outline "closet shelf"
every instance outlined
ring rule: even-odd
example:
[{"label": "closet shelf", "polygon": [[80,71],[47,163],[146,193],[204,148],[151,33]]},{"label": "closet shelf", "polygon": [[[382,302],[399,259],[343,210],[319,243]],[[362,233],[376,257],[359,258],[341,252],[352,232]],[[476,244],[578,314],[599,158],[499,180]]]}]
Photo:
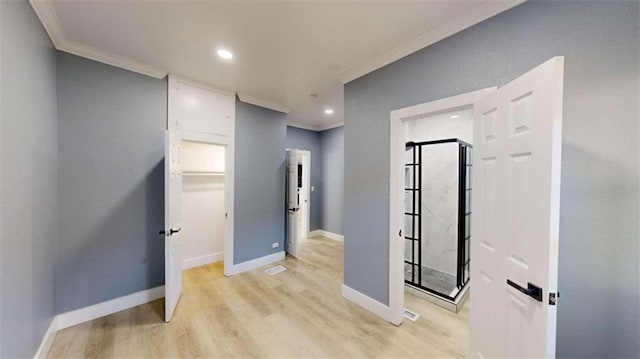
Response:
[{"label": "closet shelf", "polygon": [[226,174],[223,172],[212,172],[194,171],[184,171],[182,172],[183,176],[223,176]]}]

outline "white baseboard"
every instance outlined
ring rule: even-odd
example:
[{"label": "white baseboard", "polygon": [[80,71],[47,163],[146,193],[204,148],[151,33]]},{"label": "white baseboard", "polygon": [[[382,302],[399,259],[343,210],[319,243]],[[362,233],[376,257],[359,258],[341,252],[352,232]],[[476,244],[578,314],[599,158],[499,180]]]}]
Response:
[{"label": "white baseboard", "polygon": [[395,325],[401,324],[401,321],[397,323],[392,314],[390,306],[384,304],[352,288],[344,284],[342,286],[342,296],[347,299],[355,303],[374,314],[390,322]]},{"label": "white baseboard", "polygon": [[111,314],[153,301],[165,297],[164,285],[153,288],[110,300],[86,307],[56,315],[53,319],[34,357],[35,359],[46,358],[55,338],[57,331]]},{"label": "white baseboard", "polygon": [[159,299],[164,297],[165,293],[164,286],[159,286],[154,288],[138,292],[125,296],[117,298],[93,305],[64,313],[57,315],[57,330],[61,330],[75,325],[89,321],[111,314]]},{"label": "white baseboard", "polygon": [[55,338],[57,331],[57,316],[54,316],[46,332],[36,353],[34,357],[36,359],[42,359],[46,358]]},{"label": "white baseboard", "polygon": [[218,262],[224,260],[224,252],[218,252],[216,253],[210,254],[202,256],[186,259],[183,260],[182,265],[183,270],[185,270],[196,267],[209,264]]},{"label": "white baseboard", "polygon": [[241,273],[273,263],[284,259],[286,255],[284,251],[275,253],[241,263],[237,264],[231,266],[229,273],[224,273],[229,276]]},{"label": "white baseboard", "polygon": [[321,236],[331,239],[339,241],[344,241],[344,236],[342,235],[327,231],[323,230],[315,230],[310,232],[309,233],[309,238]]}]

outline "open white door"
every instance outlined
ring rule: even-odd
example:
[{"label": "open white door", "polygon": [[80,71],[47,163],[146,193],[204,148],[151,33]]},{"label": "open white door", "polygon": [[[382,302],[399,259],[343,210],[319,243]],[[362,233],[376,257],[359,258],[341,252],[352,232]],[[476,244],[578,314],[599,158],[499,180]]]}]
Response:
[{"label": "open white door", "polygon": [[182,269],[181,246],[181,204],[182,182],[182,142],[180,137],[173,131],[167,131],[165,145],[165,226],[164,230],[165,240],[165,321],[168,322],[171,320],[182,291]]},{"label": "open white door", "polygon": [[287,151],[287,175],[286,188],[287,218],[287,235],[286,252],[295,257],[298,257],[298,243],[299,239],[298,222],[298,217],[300,213],[300,209],[298,191],[298,152],[295,148]]},{"label": "open white door", "polygon": [[561,142],[563,91],[563,57],[555,57],[475,103],[474,108],[474,166],[472,208],[472,255],[471,265],[472,291],[470,319],[470,357],[555,357],[560,180]]}]

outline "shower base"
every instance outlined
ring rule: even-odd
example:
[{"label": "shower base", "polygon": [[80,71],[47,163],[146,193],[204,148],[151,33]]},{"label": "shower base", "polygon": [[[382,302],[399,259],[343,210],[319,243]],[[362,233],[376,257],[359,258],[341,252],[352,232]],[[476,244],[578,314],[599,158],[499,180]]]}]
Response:
[{"label": "shower base", "polygon": [[405,292],[410,295],[418,297],[443,308],[453,312],[457,313],[461,310],[467,299],[469,295],[469,282],[463,288],[459,290],[455,297],[455,300],[451,300],[432,293],[405,283]]},{"label": "shower base", "polygon": [[[456,276],[451,274],[439,271],[428,267],[422,266],[421,271],[421,286],[428,288],[442,294],[454,298],[458,291],[456,283]],[[405,264],[405,280],[412,281],[411,264]],[[417,272],[416,270],[416,276],[415,280],[417,281]]]}]

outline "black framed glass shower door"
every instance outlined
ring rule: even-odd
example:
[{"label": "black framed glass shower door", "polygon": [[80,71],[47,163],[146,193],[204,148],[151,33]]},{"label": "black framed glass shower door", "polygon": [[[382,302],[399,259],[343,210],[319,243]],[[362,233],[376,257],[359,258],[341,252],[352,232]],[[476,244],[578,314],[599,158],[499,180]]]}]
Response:
[{"label": "black framed glass shower door", "polygon": [[[456,138],[433,141],[419,142],[408,142],[406,146],[405,181],[405,283],[453,301],[459,292],[469,282],[471,207],[471,190],[472,146],[467,143]],[[455,266],[455,270],[443,271],[437,269],[428,263],[429,249],[425,242],[425,232],[429,232],[428,223],[423,215],[423,209],[429,211],[430,204],[424,202],[424,193],[430,191],[428,180],[430,168],[425,167],[424,157],[430,146],[444,144],[457,145],[457,153],[451,155],[457,158],[457,177],[451,180],[457,180],[457,209],[456,214],[457,226],[455,242],[456,252],[451,266]],[[432,241],[439,238],[428,238]],[[427,217],[431,214],[427,212]]]}]

